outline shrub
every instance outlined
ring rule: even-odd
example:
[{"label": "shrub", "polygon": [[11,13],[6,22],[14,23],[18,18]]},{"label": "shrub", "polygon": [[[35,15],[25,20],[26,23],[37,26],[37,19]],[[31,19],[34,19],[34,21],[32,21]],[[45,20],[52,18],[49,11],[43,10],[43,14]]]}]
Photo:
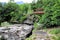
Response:
[{"label": "shrub", "polygon": [[[25,18],[26,20],[26,14],[32,13],[30,4],[23,4],[19,5],[14,2],[15,3],[10,2],[3,5],[4,4],[0,3],[0,25],[2,21],[3,22],[5,21],[12,22],[17,22],[15,21],[21,22],[22,21],[23,22]],[[28,5],[28,6],[27,7],[27,5]],[[3,8],[4,8],[4,9],[3,10]]]},{"label": "shrub", "polygon": [[[1,8],[2,8],[4,9],[1,9],[0,14],[0,19],[1,17],[0,22],[6,21],[10,21],[13,16],[12,16],[11,12],[16,12],[17,16],[19,14],[17,14],[19,10],[19,9],[18,5],[16,3],[12,3],[8,2],[10,3],[3,4],[5,5],[1,4]],[[18,7],[18,8],[17,9],[17,7]]]},{"label": "shrub", "polygon": [[[57,0],[47,0],[49,1],[45,0],[38,0],[37,3],[36,2],[33,6],[35,6],[35,8],[43,8],[44,9],[44,13],[40,18],[39,23],[42,24],[47,27],[55,25],[60,25],[60,5],[59,7],[60,3],[60,0],[55,1]],[[33,8],[34,7],[32,7],[32,8]]]}]

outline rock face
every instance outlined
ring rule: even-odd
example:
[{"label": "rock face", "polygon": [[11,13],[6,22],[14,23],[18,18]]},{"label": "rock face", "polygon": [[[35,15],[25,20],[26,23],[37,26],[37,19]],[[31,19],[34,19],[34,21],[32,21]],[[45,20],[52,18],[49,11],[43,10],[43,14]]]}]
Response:
[{"label": "rock face", "polygon": [[32,31],[33,27],[34,26],[30,26],[28,25],[24,24],[19,26],[13,25],[12,25],[8,27],[0,27],[0,39],[3,40],[24,40],[28,34]]}]

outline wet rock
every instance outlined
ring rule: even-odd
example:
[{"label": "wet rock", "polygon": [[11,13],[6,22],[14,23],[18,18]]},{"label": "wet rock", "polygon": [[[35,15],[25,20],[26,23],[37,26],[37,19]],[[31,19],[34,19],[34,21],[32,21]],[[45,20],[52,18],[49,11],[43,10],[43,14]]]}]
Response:
[{"label": "wet rock", "polygon": [[2,38],[2,37],[7,40],[21,40],[25,39],[28,34],[32,31],[33,27],[34,26],[30,26],[25,24],[22,25],[21,23],[20,27],[19,27],[15,25],[11,25],[8,27],[0,27],[0,38]]}]

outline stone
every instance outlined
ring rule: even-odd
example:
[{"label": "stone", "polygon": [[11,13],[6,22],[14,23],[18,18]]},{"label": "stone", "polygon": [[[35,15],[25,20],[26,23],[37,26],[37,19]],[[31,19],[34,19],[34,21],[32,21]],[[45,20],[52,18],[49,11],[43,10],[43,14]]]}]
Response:
[{"label": "stone", "polygon": [[25,19],[23,23],[33,25],[34,17],[34,15],[33,14],[29,14],[26,20]]},{"label": "stone", "polygon": [[33,40],[50,40],[48,33],[42,30],[38,30],[32,33],[35,35],[35,39]]},{"label": "stone", "polygon": [[26,20],[22,23],[29,24],[34,24],[32,23],[34,22],[29,19]]},{"label": "stone", "polygon": [[4,37],[3,38],[5,39],[10,40],[24,40],[28,34],[32,31],[33,27],[33,26],[28,25],[24,24],[22,25],[21,23],[20,27],[15,25],[11,25],[8,27],[0,27],[0,38]]}]

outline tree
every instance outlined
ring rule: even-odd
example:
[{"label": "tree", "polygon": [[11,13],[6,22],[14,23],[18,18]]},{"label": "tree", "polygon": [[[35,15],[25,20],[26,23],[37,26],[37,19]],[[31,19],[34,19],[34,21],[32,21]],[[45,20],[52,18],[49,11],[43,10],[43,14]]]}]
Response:
[{"label": "tree", "polygon": [[9,2],[14,2],[14,0],[10,0]]},{"label": "tree", "polygon": [[[13,3],[9,2],[9,3],[2,5],[4,4],[0,4],[0,23],[4,21],[10,21],[11,19],[12,18],[14,17],[11,15],[14,15],[10,13],[12,12],[15,12],[16,14],[19,13],[19,6],[15,3]],[[18,8],[17,9],[17,7],[18,7]],[[4,8],[4,9],[3,10],[3,8]]]}]

